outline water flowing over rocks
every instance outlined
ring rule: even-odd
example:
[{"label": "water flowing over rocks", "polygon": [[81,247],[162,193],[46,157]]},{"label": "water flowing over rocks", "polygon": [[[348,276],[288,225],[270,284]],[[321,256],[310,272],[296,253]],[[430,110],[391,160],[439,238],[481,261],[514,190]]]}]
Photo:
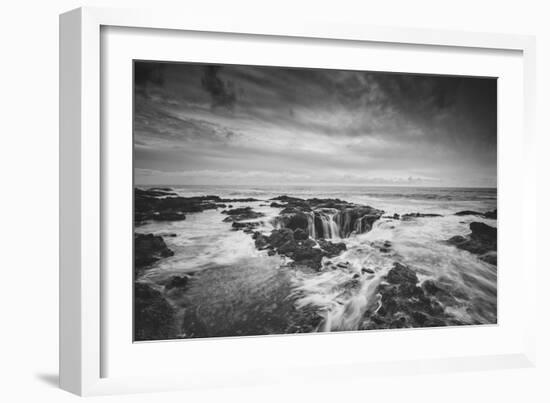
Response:
[{"label": "water flowing over rocks", "polygon": [[455,236],[447,240],[447,243],[456,246],[456,247],[470,252],[479,256],[480,259],[488,263],[495,265],[497,264],[497,257],[496,253],[497,249],[497,228],[488,225],[480,222],[471,222],[470,227],[471,233],[465,237],[463,236]]}]

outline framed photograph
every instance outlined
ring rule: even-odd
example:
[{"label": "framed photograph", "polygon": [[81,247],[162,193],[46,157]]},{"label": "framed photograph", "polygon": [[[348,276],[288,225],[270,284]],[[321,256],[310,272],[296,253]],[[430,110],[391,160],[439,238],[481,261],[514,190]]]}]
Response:
[{"label": "framed photograph", "polygon": [[535,208],[533,147],[534,39],[526,36],[384,28],[313,22],[226,21],[145,11],[85,8],[60,16],[60,128],[60,243],[60,384],[65,390],[86,395],[253,384],[389,373],[534,366],[534,299],[535,254],[529,252],[529,234],[535,233],[533,220],[526,219]]}]

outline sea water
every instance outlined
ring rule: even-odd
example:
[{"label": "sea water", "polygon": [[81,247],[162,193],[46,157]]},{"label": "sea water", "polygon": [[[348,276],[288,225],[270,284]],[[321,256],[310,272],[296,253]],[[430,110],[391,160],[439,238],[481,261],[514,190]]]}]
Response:
[{"label": "sea water", "polygon": [[[182,337],[229,336],[317,331],[360,330],[365,327],[367,313],[374,311],[379,303],[375,290],[395,262],[400,262],[416,272],[420,282],[431,279],[445,285],[451,292],[451,299],[445,307],[447,315],[455,319],[452,323],[475,324],[496,323],[497,279],[496,267],[480,260],[475,255],[443,242],[455,235],[468,235],[471,221],[483,222],[496,227],[496,221],[475,216],[456,216],[456,212],[467,210],[486,212],[497,208],[496,188],[365,187],[354,186],[170,186],[180,197],[215,195],[228,199],[253,198],[261,201],[245,203],[231,202],[233,208],[248,206],[266,215],[256,220],[262,223],[257,230],[269,235],[281,208],[269,207],[271,198],[282,195],[304,198],[335,198],[384,210],[386,216],[409,213],[428,213],[442,216],[398,220],[382,218],[374,223],[371,231],[339,239],[332,240],[346,243],[347,251],[331,260],[334,264],[346,262],[346,269],[322,271],[295,269],[284,257],[257,250],[250,234],[232,230],[231,223],[223,222],[222,209],[187,214],[184,221],[150,222],[136,228],[136,232],[161,235],[175,255],[161,260],[138,279],[162,290],[162,284],[172,276],[190,274],[192,279],[185,291],[168,293],[167,298],[177,308],[182,324]],[[186,319],[192,310],[192,317],[201,322],[201,333],[186,333]],[[391,241],[391,252],[383,253],[374,245]],[[375,272],[351,282],[365,267]]]}]

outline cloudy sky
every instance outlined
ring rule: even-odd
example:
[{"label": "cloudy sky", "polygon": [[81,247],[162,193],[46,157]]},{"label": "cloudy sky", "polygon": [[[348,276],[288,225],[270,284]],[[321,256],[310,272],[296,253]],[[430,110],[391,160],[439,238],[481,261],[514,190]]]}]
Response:
[{"label": "cloudy sky", "polygon": [[135,62],[135,102],[134,121],[135,179],[137,185],[156,184],[225,184],[267,185],[272,184],[306,184],[452,186],[496,187],[496,79],[489,79],[294,68]]}]

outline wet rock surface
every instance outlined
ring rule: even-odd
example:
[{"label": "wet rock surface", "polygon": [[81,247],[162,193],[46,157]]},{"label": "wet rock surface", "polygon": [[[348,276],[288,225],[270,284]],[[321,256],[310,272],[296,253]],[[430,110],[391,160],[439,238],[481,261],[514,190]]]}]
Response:
[{"label": "wet rock surface", "polygon": [[164,340],[178,338],[178,333],[175,317],[175,310],[166,300],[161,293],[150,286],[142,283],[134,283],[134,321],[135,325],[134,338],[136,341],[157,340]]},{"label": "wet rock surface", "polygon": [[179,289],[185,288],[189,283],[190,279],[190,277],[186,275],[182,276],[173,276],[166,282],[165,286],[165,290],[168,291],[176,288]]},{"label": "wet rock surface", "polygon": [[260,212],[256,212],[250,207],[242,207],[240,208],[236,208],[222,211],[222,214],[226,214],[228,216],[222,221],[227,222],[235,222],[256,219],[264,216],[264,214]]},{"label": "wet rock surface", "polygon": [[497,210],[495,209],[496,210],[485,212],[486,213],[469,210],[465,210],[455,213],[455,215],[460,216],[466,216],[470,215],[490,219],[497,219]]},{"label": "wet rock surface", "polygon": [[[134,337],[136,341],[153,340],[162,340],[178,338],[176,312],[161,292],[144,283],[134,282]],[[134,263],[135,277],[139,276],[153,264],[161,259],[175,255],[173,251],[169,249],[161,236],[150,234],[144,234],[134,233]],[[188,276],[172,276],[165,285],[165,290],[168,291],[175,288],[182,289],[187,285],[189,280]]]},{"label": "wet rock surface", "polygon": [[384,253],[388,253],[391,251],[392,247],[392,243],[388,240],[379,240],[371,243],[371,246],[377,249],[381,252]]},{"label": "wet rock surface", "polygon": [[409,220],[415,218],[437,217],[442,217],[442,215],[440,214],[425,213],[421,213],[415,212],[417,213],[409,213],[401,215],[401,220]]},{"label": "wet rock surface", "polygon": [[[321,269],[323,257],[335,257],[347,249],[345,243],[334,243],[323,239],[316,241],[308,237],[304,238],[304,233],[302,229],[291,230],[290,228],[274,229],[269,236],[256,232],[253,236],[256,248],[260,250],[267,250],[273,254],[278,254],[289,258],[293,260],[295,265],[301,265],[309,267],[315,270]],[[298,238],[295,237],[298,233]]]},{"label": "wet rock surface", "polygon": [[419,285],[419,280],[415,272],[403,264],[396,262],[376,290],[379,297],[379,305],[373,313],[367,311],[363,328],[368,329],[446,326],[450,319],[445,313],[443,306],[436,297],[437,292],[445,292],[434,283],[428,286],[427,290]]},{"label": "wet rock surface", "polygon": [[497,257],[496,253],[497,249],[497,228],[488,225],[480,222],[471,222],[470,227],[471,233],[466,236],[455,236],[447,240],[447,243],[472,253],[478,255],[480,259],[488,263],[495,265],[497,264]]},{"label": "wet rock surface", "polygon": [[219,196],[211,195],[192,197],[184,197],[178,196],[171,188],[158,188],[142,189],[136,188],[134,192],[134,220],[136,225],[140,225],[150,220],[161,221],[174,221],[185,220],[185,213],[196,213],[211,209],[226,208],[226,203],[239,202],[254,202],[260,200],[252,198],[239,198],[241,199],[220,198]]},{"label": "wet rock surface", "polygon": [[259,222],[242,222],[234,221],[232,224],[232,229],[235,230],[241,230],[246,233],[252,233],[257,227],[261,225],[261,223]]},{"label": "wet rock surface", "polygon": [[174,255],[174,252],[168,248],[162,237],[151,234],[142,234],[136,233],[134,236],[134,264],[136,275],[155,262],[163,258],[169,257]]},{"label": "wet rock surface", "polygon": [[214,209],[218,208],[217,204],[222,200],[216,196],[186,197],[179,197],[174,193],[152,189],[144,190],[136,188],[134,194],[134,220],[136,225],[140,225],[149,220],[162,221],[172,221],[185,220],[185,213],[200,212],[209,209]]}]

